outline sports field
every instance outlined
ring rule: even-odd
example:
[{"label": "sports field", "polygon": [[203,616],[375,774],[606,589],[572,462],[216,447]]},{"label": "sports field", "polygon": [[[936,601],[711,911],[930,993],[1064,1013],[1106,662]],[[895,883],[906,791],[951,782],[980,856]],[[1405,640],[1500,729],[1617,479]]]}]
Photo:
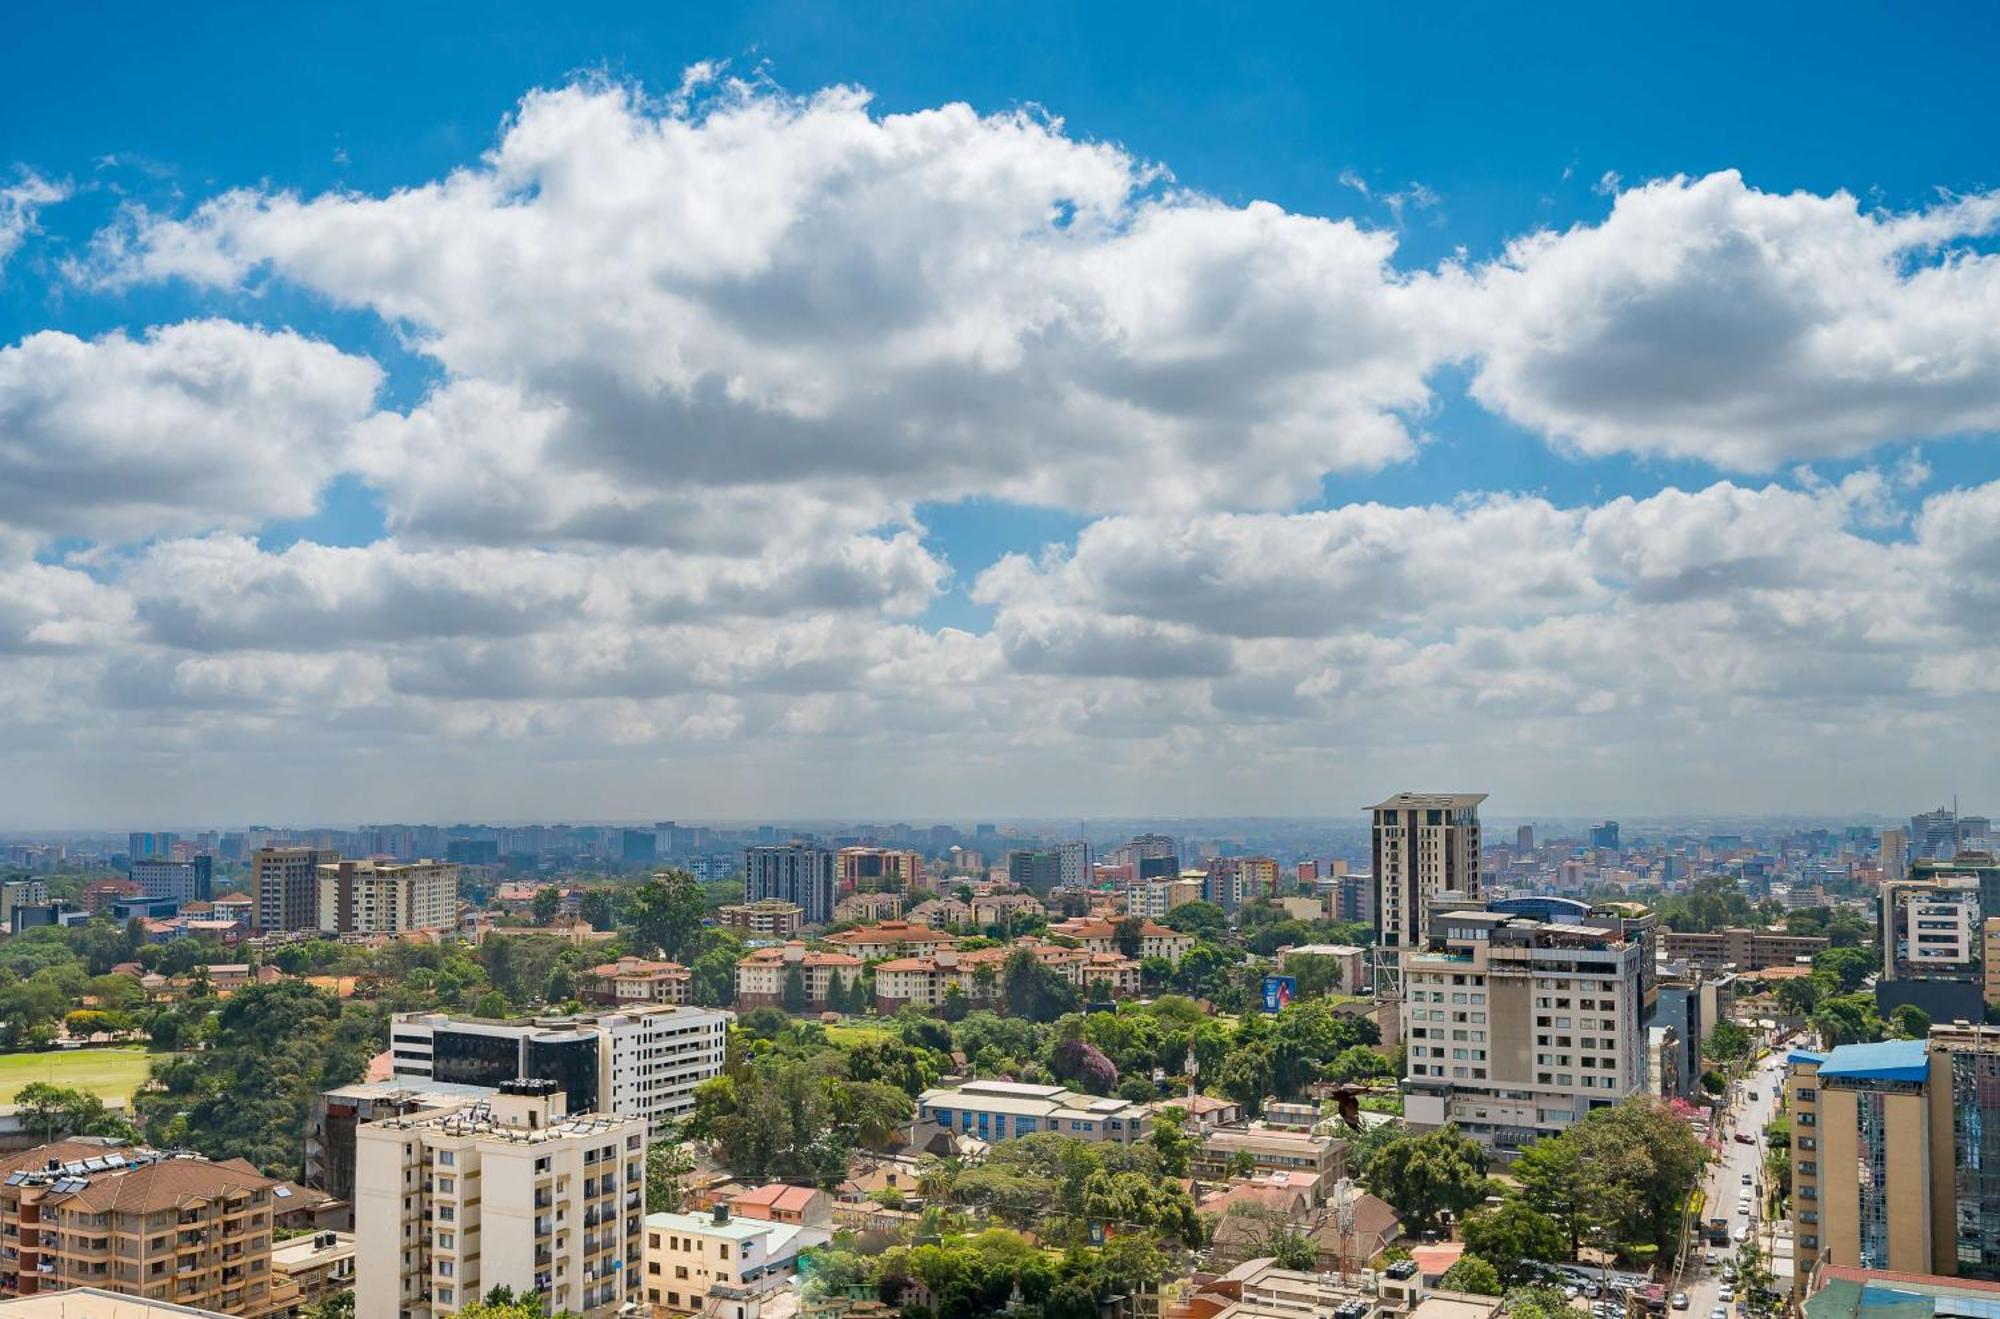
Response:
[{"label": "sports field", "polygon": [[21,1086],[37,1081],[93,1091],[107,1100],[129,1101],[134,1090],[148,1078],[149,1053],[141,1046],[0,1054],[0,1103],[11,1103]]}]

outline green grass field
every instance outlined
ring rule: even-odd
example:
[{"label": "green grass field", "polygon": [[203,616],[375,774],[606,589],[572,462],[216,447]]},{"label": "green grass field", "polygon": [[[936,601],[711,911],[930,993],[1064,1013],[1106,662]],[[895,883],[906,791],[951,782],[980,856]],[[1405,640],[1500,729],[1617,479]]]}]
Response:
[{"label": "green grass field", "polygon": [[0,1054],[0,1103],[10,1103],[20,1088],[37,1080],[92,1091],[104,1098],[129,1101],[135,1089],[148,1078],[149,1054],[142,1046],[121,1047],[7,1054]]},{"label": "green grass field", "polygon": [[825,1027],[828,1041],[843,1048],[872,1042],[889,1036],[893,1033],[889,1027],[849,1023]]}]

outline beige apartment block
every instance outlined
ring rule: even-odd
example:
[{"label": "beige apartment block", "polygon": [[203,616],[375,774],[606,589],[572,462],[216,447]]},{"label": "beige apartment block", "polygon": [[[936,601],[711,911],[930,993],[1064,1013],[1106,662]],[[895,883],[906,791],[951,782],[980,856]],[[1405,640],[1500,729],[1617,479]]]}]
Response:
[{"label": "beige apartment block", "polygon": [[1480,827],[1477,810],[1486,793],[1401,793],[1370,807],[1373,865],[1377,888],[1376,919],[1381,934],[1376,979],[1377,992],[1391,998],[1399,997],[1401,950],[1424,942],[1422,924],[1428,899],[1448,891],[1474,898],[1479,896]]},{"label": "beige apartment block", "polygon": [[406,863],[383,861],[342,861],[318,865],[318,926],[325,933],[399,935],[410,931],[448,929],[456,923],[458,868],[455,864],[430,860]]}]

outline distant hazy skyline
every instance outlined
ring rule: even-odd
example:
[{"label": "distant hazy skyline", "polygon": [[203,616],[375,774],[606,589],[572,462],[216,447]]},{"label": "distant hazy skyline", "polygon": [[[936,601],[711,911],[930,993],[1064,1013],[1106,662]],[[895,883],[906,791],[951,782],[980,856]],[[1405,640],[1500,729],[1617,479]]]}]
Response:
[{"label": "distant hazy skyline", "polygon": [[1398,788],[1489,791],[1494,818],[1742,813],[1885,816],[2000,797],[2000,298],[1995,10],[1620,14],[1578,6],[1496,15],[1039,8],[759,4],[617,19],[516,4],[298,11],[46,11],[16,20],[0,86],[0,830],[177,821],[1294,816],[1342,819]]}]

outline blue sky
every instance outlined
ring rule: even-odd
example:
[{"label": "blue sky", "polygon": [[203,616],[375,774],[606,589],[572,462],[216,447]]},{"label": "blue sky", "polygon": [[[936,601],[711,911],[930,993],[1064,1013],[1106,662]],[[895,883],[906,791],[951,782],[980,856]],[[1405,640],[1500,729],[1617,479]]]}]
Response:
[{"label": "blue sky", "polygon": [[[1762,709],[1759,747],[1841,744],[1840,702],[1922,720],[1992,693],[1967,677],[1992,655],[1985,603],[1954,594],[1907,630],[1958,658],[1904,656],[1892,681],[1860,587],[1839,601],[1755,556],[1675,568],[1679,581],[1731,579],[1758,591],[1700,619],[1625,617],[1650,602],[1635,555],[1719,544],[1728,534],[1651,503],[1664,491],[1712,491],[1715,504],[1763,496],[1831,520],[1818,562],[1881,549],[1857,577],[1982,562],[1979,547],[1929,542],[1975,520],[1925,502],[1984,488],[1996,475],[1978,351],[1953,348],[1956,308],[1977,307],[1995,223],[1978,215],[1951,219],[1942,245],[1878,255],[1873,223],[1931,215],[2000,187],[1993,144],[2000,14],[1989,7],[1446,7],[792,4],[684,6],[486,4],[52,8],[20,18],[0,66],[0,186],[32,176],[65,184],[0,270],[0,347],[48,330],[88,339],[208,317],[324,341],[383,372],[373,405],[388,415],[419,412],[454,383],[508,372],[428,350],[421,336],[453,330],[385,315],[394,295],[350,293],[275,257],[243,282],[129,271],[108,274],[101,239],[136,207],[169,224],[232,190],[380,198],[477,166],[529,91],[600,78],[664,97],[697,62],[803,97],[838,84],[867,88],[877,119],[963,102],[984,117],[1031,106],[1060,120],[1063,142],[1109,144],[1232,213],[1257,201],[1394,239],[1388,277],[1418,286],[1441,320],[1543,315],[1544,304],[1438,293],[1455,269],[1503,283],[1507,245],[1543,233],[1603,233],[1607,246],[1653,240],[1636,207],[1628,238],[1608,224],[1615,200],[1657,180],[1740,171],[1743,187],[1710,198],[1748,215],[1769,198],[1856,196],[1861,218],[1821,251],[1790,216],[1689,250],[1732,253],[1734,237],[1819,269],[1898,279],[1934,267],[1965,285],[1946,304],[1851,310],[1797,343],[1868,345],[1902,326],[1893,379],[1851,366],[1768,400],[1735,383],[1685,405],[1661,395],[1728,369],[1729,355],[1620,390],[1603,365],[1640,343],[1649,362],[1671,341],[1636,322],[1595,345],[1597,370],[1536,357],[1533,333],[1501,347],[1507,326],[1453,323],[1450,347],[1423,350],[1421,400],[1394,384],[1359,406],[1416,439],[1401,456],[1321,463],[1314,494],[1269,495],[1299,472],[1259,450],[1201,441],[1216,492],[1205,510],[1104,489],[1030,504],[1031,478],[907,485],[932,586],[880,585],[894,626],[964,630],[1006,657],[1008,692],[980,726],[1025,739],[945,790],[933,771],[915,780],[939,809],[974,802],[1073,814],[1108,756],[1149,766],[1092,808],[1165,809],[1206,799],[1125,739],[1151,703],[1211,705],[1217,722],[1185,733],[1193,745],[1248,736],[1262,747],[1216,807],[1299,806],[1320,745],[1362,735],[1354,715],[1296,713],[1355,686],[1364,639],[1420,666],[1425,646],[1463,646],[1465,664],[1514,646],[1511,663],[1602,609],[1653,635],[1756,637],[1765,619],[1800,629],[1674,691],[1639,693],[1663,721],[1773,685],[1824,683],[1823,706]],[[1398,515],[1533,495],[1578,517],[1629,496],[1643,541],[1565,547],[1593,559],[1594,583],[1571,604],[1360,626],[1296,671],[1267,654],[1273,640],[1123,595],[1152,546],[1095,573],[1083,542],[1123,537],[1119,518],[1146,517],[1182,550],[1204,533],[1199,513],[1285,516],[1279,535],[1309,535],[1307,516],[1376,503]],[[397,478],[343,457],[297,515],[68,525],[57,535],[16,514],[33,560],[126,591],[149,552],[173,538],[241,529],[270,557],[295,546],[368,547],[388,535]],[[1607,692],[1555,694],[1546,676],[1480,684],[1553,704],[1513,721],[1585,719],[1556,740],[1590,763],[1536,772],[1509,809],[1596,811],[1578,792],[1611,780],[1610,805],[1707,807],[1700,777],[1660,782],[1638,753],[1604,757],[1601,743],[1658,737],[1642,725],[1596,723]],[[865,694],[871,720],[911,718],[912,694],[842,682],[781,712],[722,682],[635,744],[666,760],[687,730],[729,726],[742,742]],[[1044,793],[1019,709],[1066,709],[1066,730],[1104,724],[1115,741],[1074,743]],[[147,636],[102,661],[113,676],[159,665],[176,693],[223,662]],[[1719,266],[1709,313],[1732,330],[1805,324],[1824,311],[1810,282],[1761,322],[1730,307],[1731,282],[1762,276]],[[1765,804],[1899,808],[1881,780],[1826,772]],[[281,717],[401,727],[423,720],[400,689],[387,704],[287,704]],[[628,768],[589,748],[524,749],[527,766],[589,762],[587,799]],[[1055,633],[1130,609],[1122,643],[1079,657]],[[978,584],[1003,556],[1048,547],[1071,569]],[[898,804],[789,782],[787,804],[811,810]],[[746,752],[714,810],[758,811],[756,758]],[[1442,736],[1424,752],[1390,756],[1395,771],[1448,773],[1452,753]],[[447,804],[500,814],[524,789],[508,779]],[[89,607],[151,627],[167,607],[138,595]],[[469,737],[538,736],[484,702]],[[1670,189],[1656,222],[1693,225],[1709,202]],[[54,584],[42,638],[86,631]],[[1801,420],[1817,399],[1841,400],[1821,444]],[[1971,749],[1935,780],[1993,776]],[[65,753],[81,783],[101,756],[70,738]],[[1829,673],[1812,634],[1855,647]],[[1202,582],[1234,582],[1232,567],[1179,564]],[[1615,319],[1630,293],[1577,304]],[[174,738],[173,712],[149,708],[164,746]],[[432,547],[498,544],[430,532]],[[270,804],[306,810],[302,787]],[[1576,570],[1548,565],[1551,593]],[[1907,598],[1907,579],[1867,588]],[[567,532],[526,537],[561,550]]]}]

